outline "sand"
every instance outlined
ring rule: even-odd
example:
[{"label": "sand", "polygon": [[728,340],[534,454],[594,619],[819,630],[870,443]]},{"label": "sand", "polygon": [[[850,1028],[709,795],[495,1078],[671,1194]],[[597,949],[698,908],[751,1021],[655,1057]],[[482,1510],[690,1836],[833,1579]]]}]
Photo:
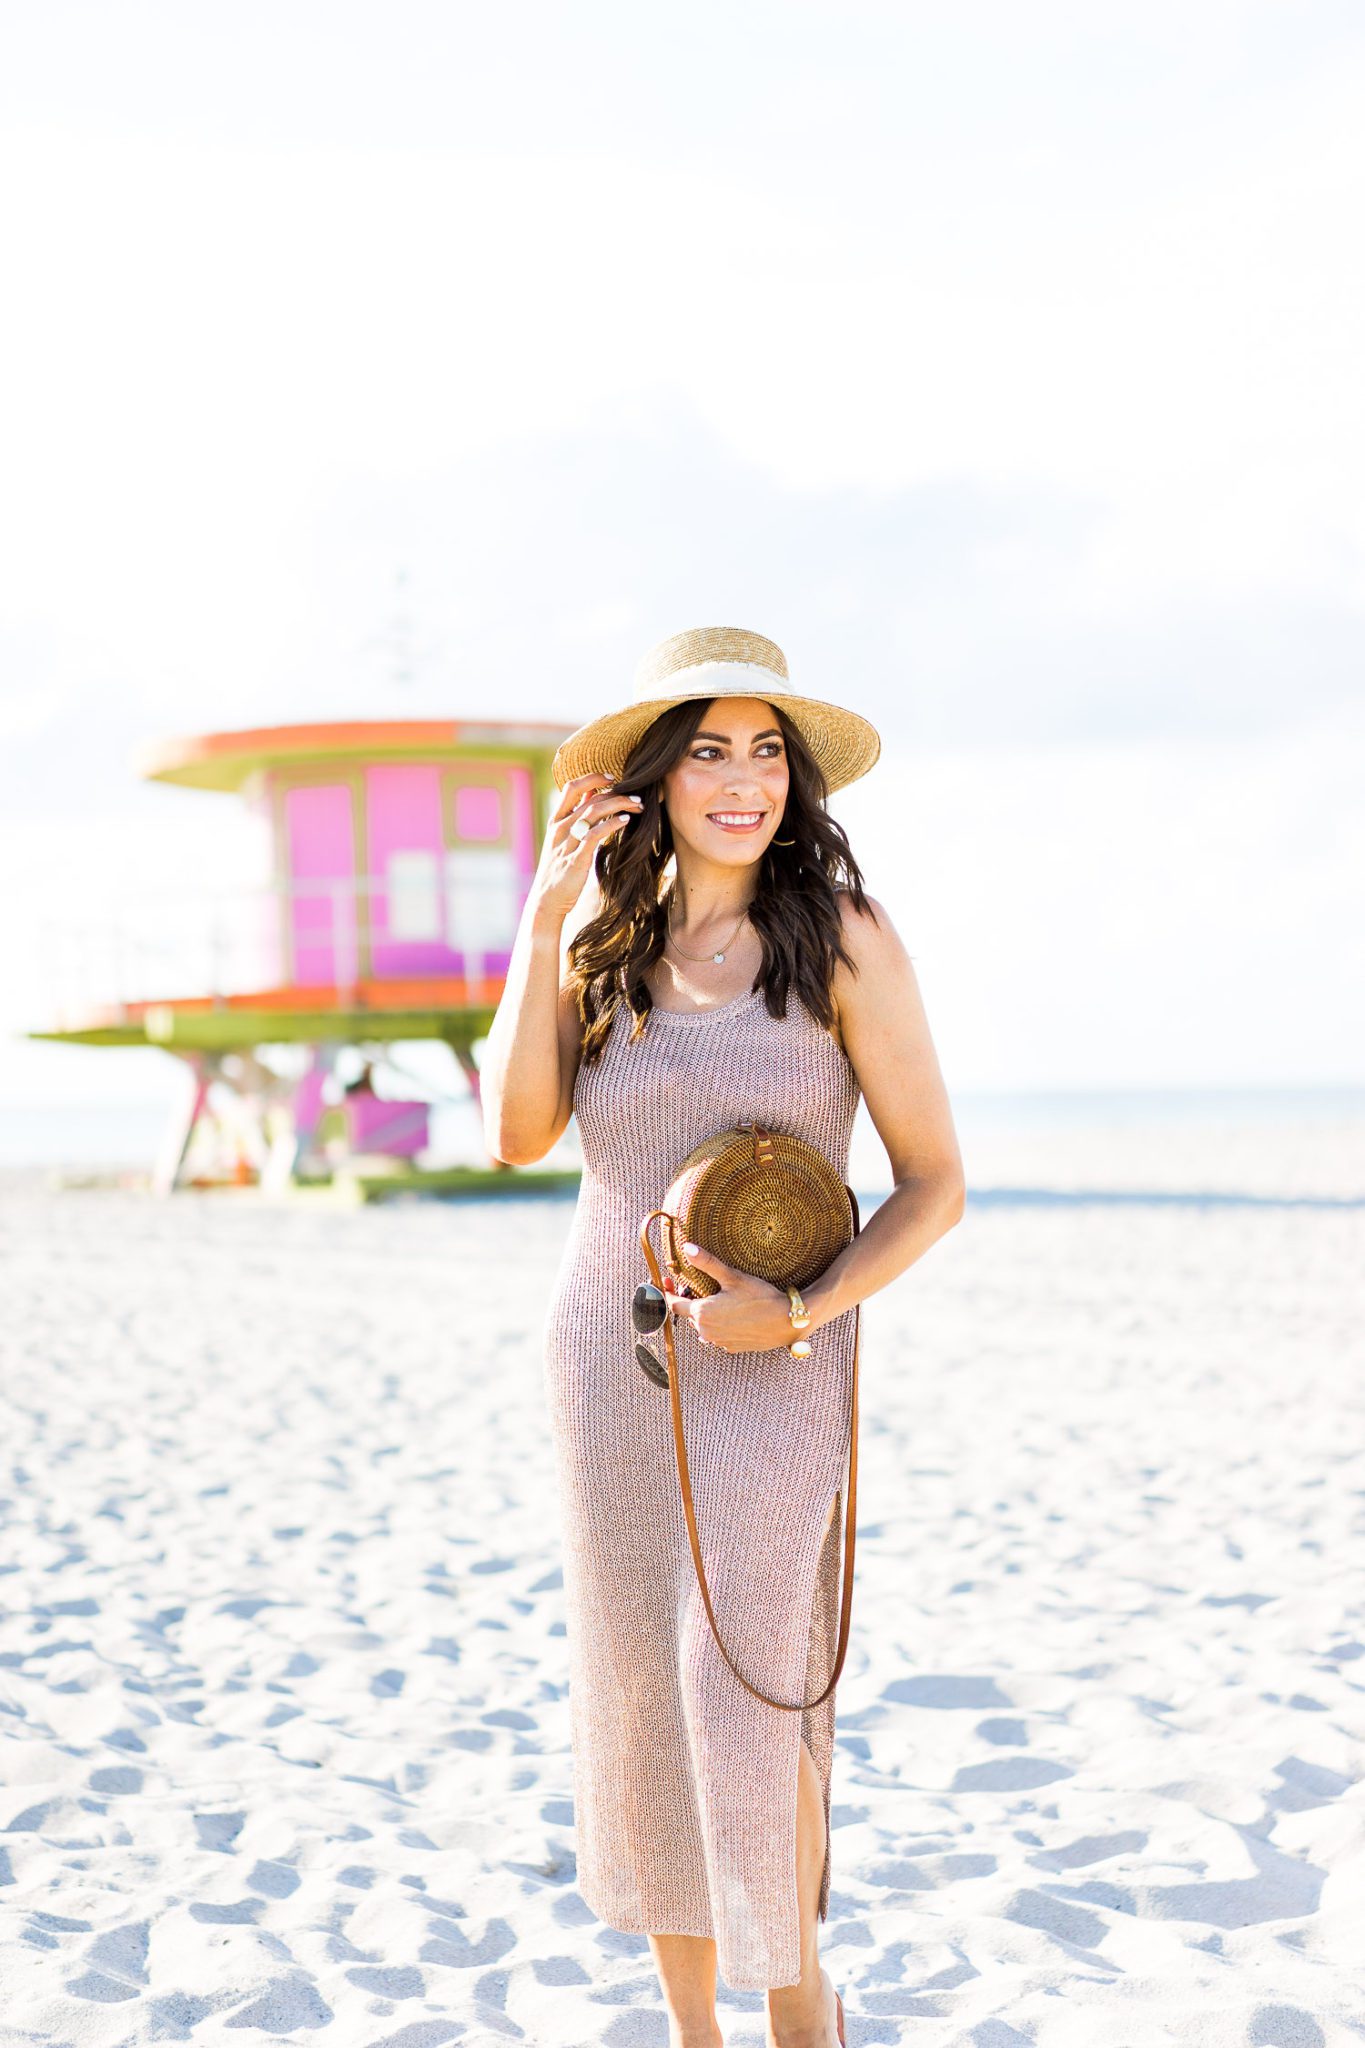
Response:
[{"label": "sand", "polygon": [[[575,1891],[564,1627],[552,1460],[540,1389],[540,1322],[571,1211],[565,1199],[394,1205],[367,1211],[264,1207],[252,1194],[153,1199],[128,1191],[53,1192],[20,1172],[0,1186],[7,1527],[0,1562],[0,2041],[54,2044],[323,2039],[338,2044],[666,2044],[648,1944],[598,1924]],[[925,1260],[866,1307],[858,1587],[834,1768],[834,1894],[822,1954],[846,2001],[850,2044],[1064,2048],[1320,2048],[1365,2041],[1365,1390],[1360,1373],[1365,1210],[981,1202]],[[726,2044],[763,2043],[763,1995],[721,1989]]]}]

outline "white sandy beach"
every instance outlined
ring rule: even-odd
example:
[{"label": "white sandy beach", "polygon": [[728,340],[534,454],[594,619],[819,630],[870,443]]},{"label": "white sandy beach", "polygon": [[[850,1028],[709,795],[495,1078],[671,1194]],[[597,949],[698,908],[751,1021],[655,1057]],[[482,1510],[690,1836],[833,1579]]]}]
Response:
[{"label": "white sandy beach", "polygon": [[[564,1627],[551,1452],[541,1399],[540,1320],[571,1213],[566,1200],[269,1208],[249,1194],[155,1200],[127,1191],[50,1192],[40,1174],[11,1173],[1,1195],[6,1474],[0,1620],[0,2040],[112,2048],[155,2042],[491,2043],[661,2048],[667,2037],[646,1942],[598,1925],[575,1891]],[[821,1947],[847,2004],[849,2044],[913,2042],[928,2048],[1336,2048],[1365,2041],[1365,1393],[1360,1376],[1365,1209],[985,1204],[865,1312],[858,1586],[834,1767],[834,1896]],[[727,2045],[762,2043],[762,1996],[721,1990]]]}]

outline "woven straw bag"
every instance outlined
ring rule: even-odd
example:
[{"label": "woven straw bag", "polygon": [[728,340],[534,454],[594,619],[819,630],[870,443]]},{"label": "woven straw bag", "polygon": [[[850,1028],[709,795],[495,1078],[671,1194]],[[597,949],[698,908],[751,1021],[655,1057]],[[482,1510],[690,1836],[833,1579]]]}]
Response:
[{"label": "woven straw bag", "polygon": [[[716,1280],[688,1261],[682,1246],[689,1241],[738,1269],[779,1286],[805,1287],[820,1276],[860,1229],[857,1199],[826,1156],[798,1136],[746,1122],[705,1139],[678,1165],[662,1205],[641,1220],[641,1242],[653,1283],[662,1290],[664,1282],[650,1237],[650,1225],[660,1219],[663,1262],[678,1285],[701,1297],[719,1291]],[[833,1690],[843,1669],[849,1638],[855,1547],[860,1303],[854,1307],[855,1331],[849,1410],[843,1581],[834,1669],[822,1691],[809,1700],[777,1701],[749,1682],[738,1669],[719,1632],[703,1564],[683,1428],[680,1376],[671,1310],[663,1322],[676,1461],[693,1563],[711,1630],[724,1659],[747,1690],[771,1706],[798,1712],[820,1704]]]}]

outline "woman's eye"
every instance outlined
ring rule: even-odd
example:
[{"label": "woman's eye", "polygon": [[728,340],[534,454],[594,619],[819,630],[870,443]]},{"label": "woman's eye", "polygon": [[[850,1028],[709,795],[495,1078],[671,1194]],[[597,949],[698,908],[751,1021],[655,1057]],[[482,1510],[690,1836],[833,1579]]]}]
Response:
[{"label": "woman's eye", "polygon": [[[708,743],[699,747],[693,751],[692,758],[700,758],[709,753],[717,753],[721,750],[715,745]],[[781,743],[776,741],[763,742],[760,749],[761,753],[781,753]]]}]

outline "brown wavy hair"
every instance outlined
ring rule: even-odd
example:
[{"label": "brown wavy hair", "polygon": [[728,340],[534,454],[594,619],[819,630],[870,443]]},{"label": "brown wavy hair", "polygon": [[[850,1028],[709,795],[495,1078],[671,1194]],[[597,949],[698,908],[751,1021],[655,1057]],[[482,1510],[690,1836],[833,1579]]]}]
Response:
[{"label": "brown wavy hair", "polygon": [[[653,1000],[643,975],[664,951],[667,919],[660,893],[661,875],[674,850],[671,826],[661,799],[663,779],[685,755],[713,700],[687,700],[660,713],[632,748],[612,791],[641,795],[642,810],[598,847],[593,866],[603,900],[602,909],[577,932],[568,949],[569,980],[583,1027],[581,1062],[589,1065],[599,1056],[619,1007],[625,1002],[633,1017],[631,1041],[642,1036]],[[837,961],[857,971],[844,943],[837,891],[843,885],[858,911],[873,915],[845,830],[825,811],[829,788],[820,766],[778,703],[772,705],[788,754],[789,788],[778,834],[792,845],[769,844],[760,858],[758,886],[747,912],[762,942],[763,958],[752,988],[762,988],[769,1015],[782,1019],[792,990],[820,1023],[830,1029],[836,1015],[830,989]]]}]

